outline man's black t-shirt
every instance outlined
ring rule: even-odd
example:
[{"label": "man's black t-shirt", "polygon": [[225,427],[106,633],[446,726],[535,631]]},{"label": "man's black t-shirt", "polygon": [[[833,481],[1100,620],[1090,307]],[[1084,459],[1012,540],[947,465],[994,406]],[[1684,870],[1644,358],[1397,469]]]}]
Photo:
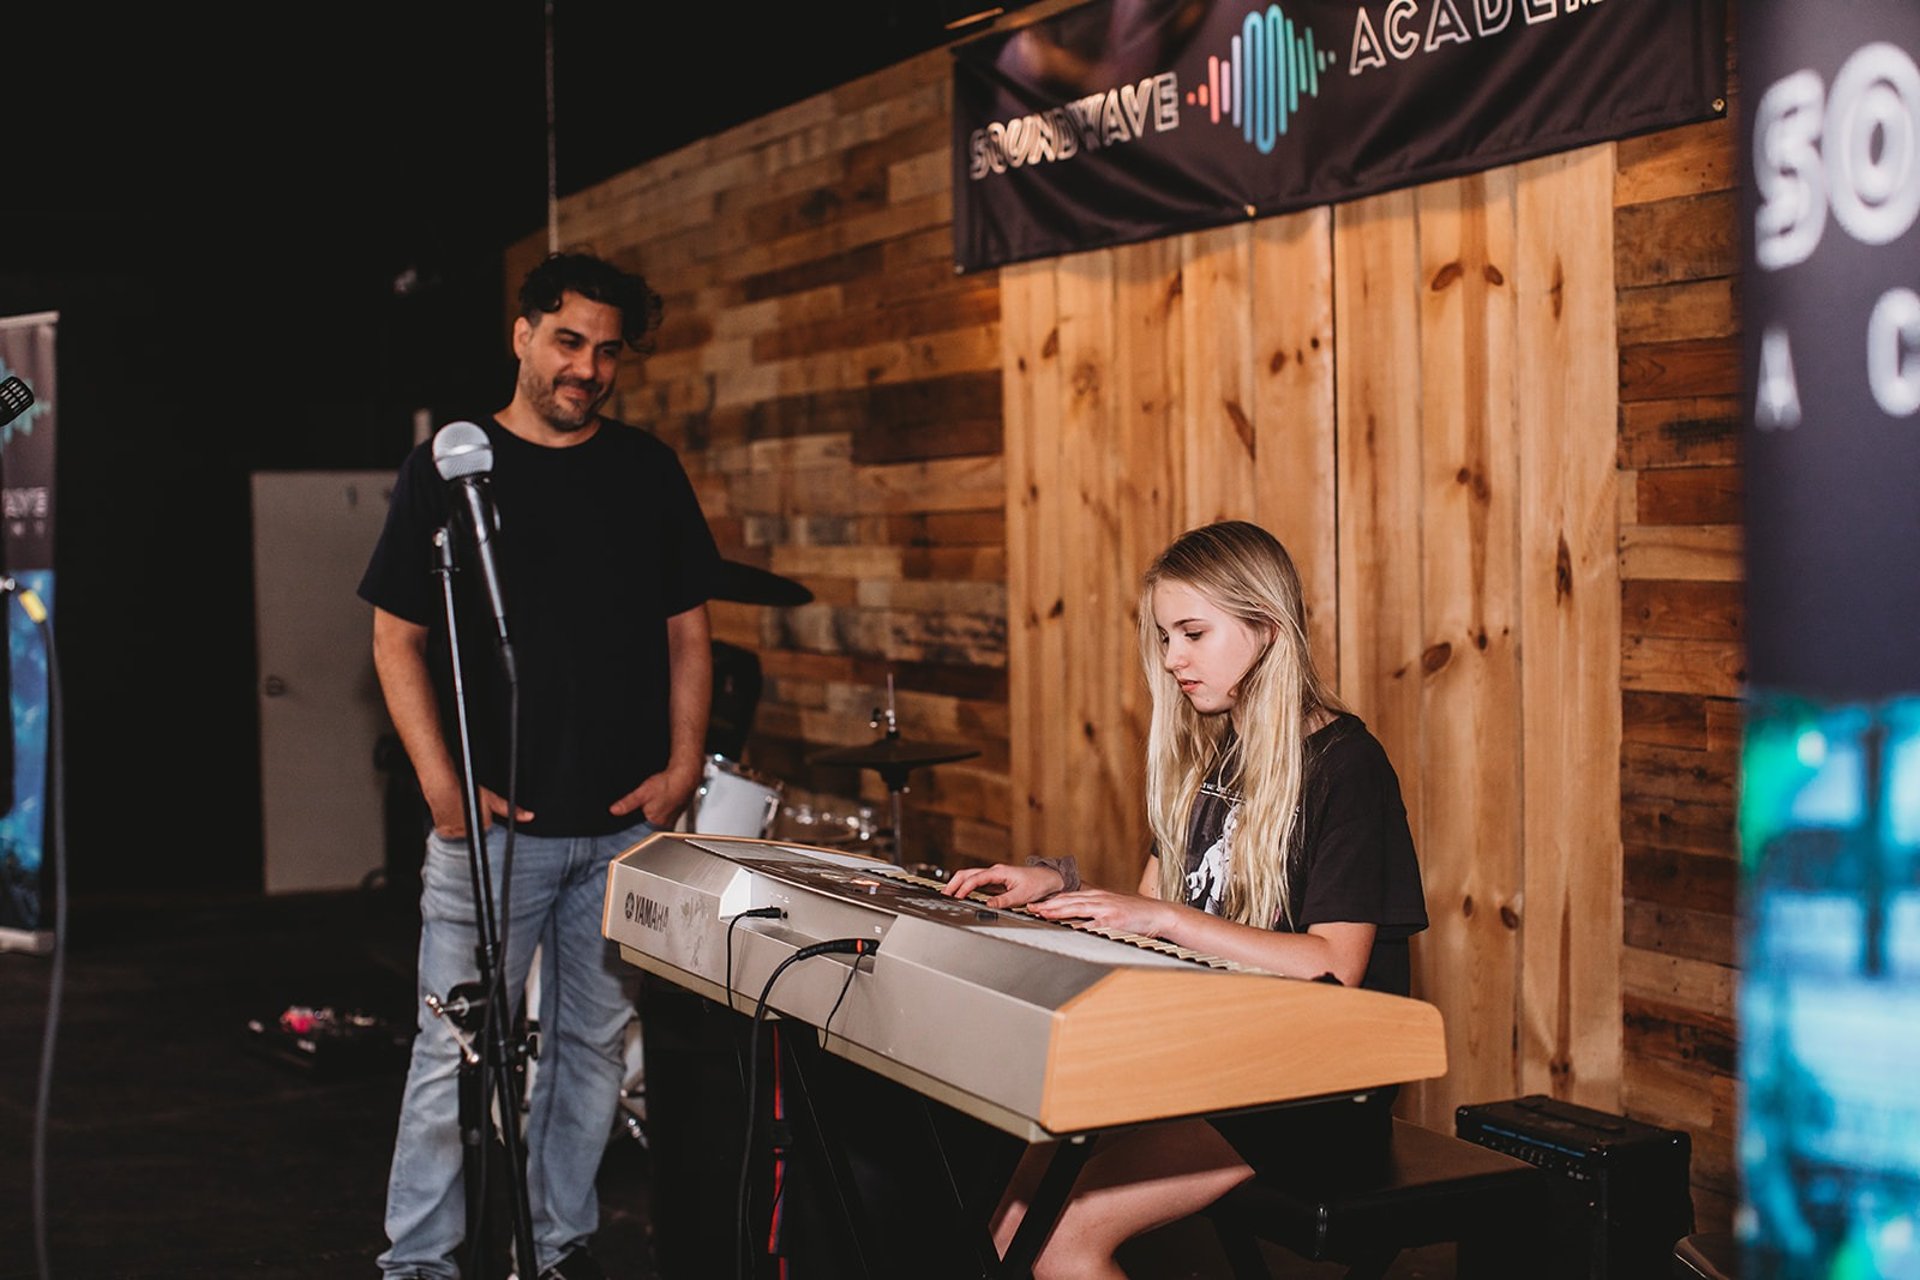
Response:
[{"label": "man's black t-shirt", "polygon": [[[608,806],[665,766],[670,748],[667,619],[707,601],[718,571],[719,554],[685,472],[672,449],[646,432],[607,420],[579,446],[551,448],[524,441],[490,419],[481,419],[495,456],[488,482],[499,525],[493,541],[519,680],[519,767],[514,800],[536,816],[520,828],[538,836],[590,836],[620,830],[636,818],[609,814]],[[458,756],[443,590],[433,536],[454,510],[449,484],[437,474],[428,441],[413,450],[400,468],[385,527],[358,590],[370,603],[431,630],[428,650],[449,750]],[[505,796],[508,697],[470,536],[462,523],[455,526],[454,596],[477,775],[482,784]]]},{"label": "man's black t-shirt", "polygon": [[[1304,932],[1313,924],[1341,921],[1376,924],[1377,932],[1362,987],[1404,995],[1410,990],[1409,936],[1428,927],[1423,887],[1396,774],[1383,748],[1357,716],[1341,714],[1307,738],[1301,819],[1289,863],[1289,910],[1271,925],[1279,931]],[[1226,750],[1193,804],[1186,854],[1187,902],[1215,914],[1221,913],[1233,836],[1238,824],[1240,797],[1221,777]]]}]

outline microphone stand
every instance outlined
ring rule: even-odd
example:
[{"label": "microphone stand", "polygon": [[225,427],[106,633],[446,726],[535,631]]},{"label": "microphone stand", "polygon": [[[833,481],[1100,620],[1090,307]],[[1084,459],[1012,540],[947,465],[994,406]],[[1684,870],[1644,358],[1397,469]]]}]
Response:
[{"label": "microphone stand", "polygon": [[[452,1017],[457,1025],[471,1032],[478,1017],[485,1042],[479,1049],[455,1032],[461,1047],[462,1145],[469,1161],[485,1149],[489,1095],[495,1104],[494,1119],[511,1176],[516,1273],[532,1278],[537,1268],[524,1154],[518,1125],[519,1101],[510,1086],[518,1060],[507,1039],[505,1010],[495,1007],[506,999],[499,977],[501,955],[473,756],[453,587],[453,539],[451,525],[435,530],[436,576],[440,577],[449,639],[451,666],[464,787],[463,799],[476,918],[478,984],[461,984],[442,998],[429,993],[425,1001],[437,1017]],[[487,1195],[483,1176],[477,1188],[469,1183],[469,1248],[475,1263],[469,1274],[485,1274],[478,1262],[484,1243],[479,1214]],[[508,679],[516,678],[509,663]]]}]

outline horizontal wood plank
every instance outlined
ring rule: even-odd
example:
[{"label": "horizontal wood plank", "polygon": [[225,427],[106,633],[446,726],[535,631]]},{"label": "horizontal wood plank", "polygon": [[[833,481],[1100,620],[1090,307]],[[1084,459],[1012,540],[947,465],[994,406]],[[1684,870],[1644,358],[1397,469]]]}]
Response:
[{"label": "horizontal wood plank", "polygon": [[1665,1127],[1731,1134],[1737,1122],[1737,1091],[1735,1078],[1698,1063],[1680,1063],[1668,1059],[1629,1055],[1623,1066],[1624,1100],[1630,1115],[1645,1122]]},{"label": "horizontal wood plank", "polygon": [[1739,267],[1739,244],[1736,232],[1737,197],[1733,191],[1725,190],[1619,207],[1615,225],[1615,269],[1618,285],[1627,288],[1733,275]]},{"label": "horizontal wood plank", "polygon": [[1729,1028],[1733,1025],[1737,971],[1729,967],[1628,946],[1622,952],[1622,991],[1629,997],[1638,997],[1707,1018]]},{"label": "horizontal wood plank", "polygon": [[1729,806],[1677,803],[1666,797],[1623,797],[1622,810],[1622,835],[1625,843],[1648,848],[1659,848],[1729,858],[1736,854],[1733,810]]},{"label": "horizontal wood plank", "polygon": [[1718,1073],[1731,1074],[1737,1069],[1737,1041],[1731,1016],[1718,1017],[1631,992],[1623,995],[1626,1051],[1682,1065],[1698,1065]]},{"label": "horizontal wood plank", "polygon": [[964,699],[981,715],[994,715],[1004,727],[1008,694],[1007,674],[1004,668],[990,668],[959,664],[888,661],[859,656],[854,663],[855,678],[877,687],[883,687],[890,677],[897,692],[915,691]]},{"label": "horizontal wood plank", "polygon": [[916,336],[989,323],[1000,319],[997,288],[955,288],[888,306],[865,310],[843,310],[840,314],[757,334],[751,341],[751,358],[757,362],[777,361],[821,352],[862,346],[890,338]]},{"label": "horizontal wood plank", "polygon": [[1614,199],[1617,205],[1624,206],[1730,190],[1736,186],[1738,178],[1735,162],[1735,123],[1730,116],[1621,140],[1618,144]]},{"label": "horizontal wood plank", "polygon": [[1619,398],[1624,402],[1686,398],[1726,397],[1738,394],[1740,387],[1740,352],[1737,340],[1730,337],[1649,343],[1621,349]]},{"label": "horizontal wood plank", "polygon": [[1623,626],[1628,636],[1743,642],[1745,633],[1745,608],[1744,589],[1740,582],[1635,578],[1622,582]]},{"label": "horizontal wood plank", "polygon": [[1619,538],[1621,573],[1624,579],[1665,579],[1699,581],[1736,582],[1744,579],[1743,535],[1740,525],[1690,525],[1682,526],[1642,526],[1621,529]]},{"label": "horizontal wood plank", "polygon": [[1652,848],[1628,844],[1624,854],[1624,890],[1627,897],[1654,904],[1732,916],[1736,910],[1739,870],[1737,862],[1731,857]]},{"label": "horizontal wood plank", "polygon": [[1626,741],[1621,750],[1621,787],[1623,796],[1658,797],[1696,804],[1731,804],[1738,770],[1738,753],[1730,751],[1703,751]]},{"label": "horizontal wood plank", "polygon": [[1671,341],[1730,337],[1741,330],[1735,281],[1731,276],[1619,290],[1618,300],[1618,344],[1623,347]]},{"label": "horizontal wood plank", "polygon": [[1622,653],[1622,682],[1625,689],[1701,695],[1729,699],[1742,693],[1746,677],[1744,649],[1723,642],[1651,637],[1626,637]]},{"label": "horizontal wood plank", "polygon": [[1743,478],[1739,467],[1712,466],[1653,469],[1637,477],[1636,503],[1638,522],[1652,525],[1705,524],[1737,524],[1742,520]]},{"label": "horizontal wood plank", "polygon": [[1664,692],[1648,692],[1629,689],[1622,693],[1622,725],[1623,741],[1701,750],[1705,749],[1707,736],[1705,706],[1707,699],[1699,695]]},{"label": "horizontal wood plank", "polygon": [[1004,547],[1006,542],[1006,520],[1004,510],[918,513],[880,517],[879,531],[874,539],[911,547],[993,546]]},{"label": "horizontal wood plank", "polygon": [[1618,466],[1628,469],[1732,463],[1739,459],[1740,408],[1737,400],[1731,397],[1686,396],[1677,398],[1622,403]]},{"label": "horizontal wood plank", "polygon": [[1666,954],[1702,960],[1728,966],[1736,965],[1736,931],[1734,918],[1723,913],[1699,911],[1636,900],[1624,902],[1623,937],[1626,944]]}]

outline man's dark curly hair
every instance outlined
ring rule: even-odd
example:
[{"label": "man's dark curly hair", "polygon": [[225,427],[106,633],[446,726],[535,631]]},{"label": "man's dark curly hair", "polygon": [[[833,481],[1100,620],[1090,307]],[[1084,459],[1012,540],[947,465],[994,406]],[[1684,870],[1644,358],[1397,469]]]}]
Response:
[{"label": "man's dark curly hair", "polygon": [[623,270],[600,258],[582,252],[553,253],[527,274],[517,294],[522,315],[532,323],[559,310],[564,292],[572,291],[588,299],[616,307],[622,312],[622,338],[633,351],[648,352],[662,319],[662,300],[640,275]]}]

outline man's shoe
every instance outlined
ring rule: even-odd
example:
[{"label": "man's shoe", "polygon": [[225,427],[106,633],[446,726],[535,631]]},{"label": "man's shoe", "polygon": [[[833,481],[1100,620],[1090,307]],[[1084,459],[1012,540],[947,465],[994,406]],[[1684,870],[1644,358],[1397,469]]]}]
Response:
[{"label": "man's shoe", "polygon": [[540,1274],[540,1280],[606,1280],[606,1274],[586,1246],[578,1246],[568,1252],[557,1262]]}]

